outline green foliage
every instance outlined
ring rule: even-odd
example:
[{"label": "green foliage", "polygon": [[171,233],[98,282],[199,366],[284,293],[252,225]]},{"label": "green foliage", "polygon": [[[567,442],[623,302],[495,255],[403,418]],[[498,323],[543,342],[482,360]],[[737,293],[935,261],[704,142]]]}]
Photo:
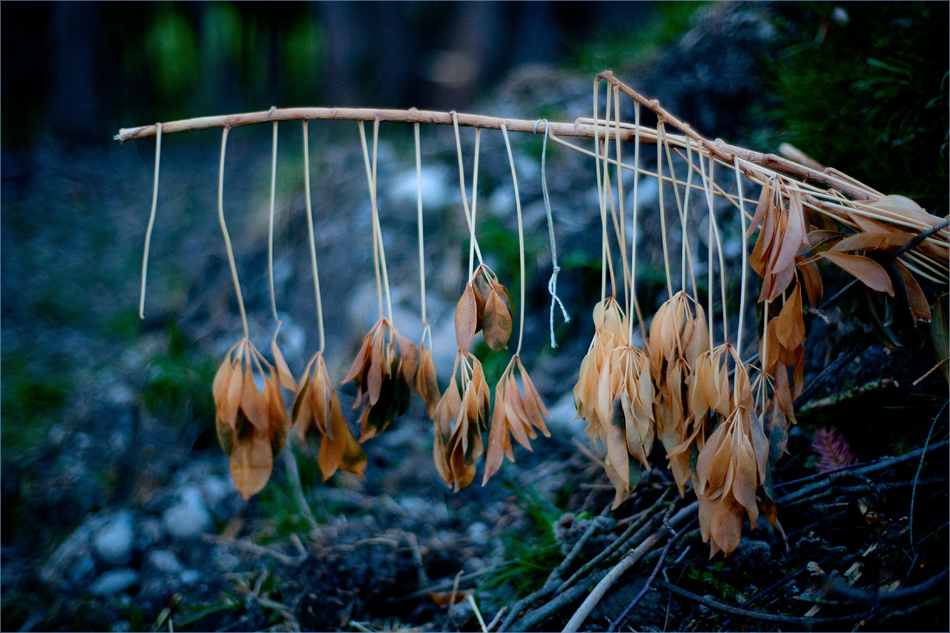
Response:
[{"label": "green foliage", "polygon": [[950,128],[947,51],[948,7],[947,3],[901,2],[850,4],[811,3],[804,5],[803,16],[778,18],[779,29],[796,33],[768,73],[777,100],[770,112],[780,129],[774,142],[788,141],[825,166],[833,166],[885,193],[911,197],[930,212],[941,216],[947,213],[948,132]]},{"label": "green foliage", "polygon": [[178,328],[171,324],[168,329],[169,341],[169,348],[166,354],[153,359],[150,363],[145,384],[141,394],[146,408],[151,412],[164,414],[176,418],[203,417],[213,421],[214,405],[210,387],[217,369],[216,361],[209,356],[195,351],[199,347],[187,342]]},{"label": "green foliage", "polygon": [[580,73],[593,75],[606,69],[619,69],[641,64],[650,59],[689,28],[694,14],[709,3],[704,1],[652,2],[652,13],[645,24],[638,26],[637,37],[632,38],[626,33],[611,37],[597,36],[576,47],[573,63],[567,64]]},{"label": "green foliage", "polygon": [[532,487],[509,481],[502,485],[522,502],[525,515],[531,524],[516,532],[507,532],[501,536],[507,564],[494,574],[482,585],[482,589],[501,588],[499,593],[507,605],[512,595],[522,597],[541,586],[563,557],[554,535],[554,524],[561,512],[551,503],[540,497]]},{"label": "green foliage", "polygon": [[38,445],[43,441],[48,425],[58,417],[73,387],[71,373],[65,368],[44,368],[39,371],[30,363],[28,357],[21,351],[4,351],[2,358],[2,399],[3,423],[0,427],[2,438],[2,458],[4,462]]}]

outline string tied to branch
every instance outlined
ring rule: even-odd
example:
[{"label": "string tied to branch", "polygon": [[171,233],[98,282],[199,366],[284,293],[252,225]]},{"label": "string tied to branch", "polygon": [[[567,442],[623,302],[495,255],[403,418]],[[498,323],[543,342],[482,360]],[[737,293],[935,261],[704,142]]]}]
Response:
[{"label": "string tied to branch", "polygon": [[565,323],[569,323],[571,320],[562,301],[557,295],[557,277],[561,268],[557,265],[555,233],[554,233],[552,212],[546,180],[546,149],[550,126],[547,119],[539,119],[534,125],[533,131],[536,135],[539,124],[544,123],[544,137],[542,146],[541,177],[542,190],[549,232],[553,269],[548,284],[548,291],[552,298],[550,309],[550,325],[551,347],[557,348],[554,332],[554,315],[555,303],[559,306]]}]

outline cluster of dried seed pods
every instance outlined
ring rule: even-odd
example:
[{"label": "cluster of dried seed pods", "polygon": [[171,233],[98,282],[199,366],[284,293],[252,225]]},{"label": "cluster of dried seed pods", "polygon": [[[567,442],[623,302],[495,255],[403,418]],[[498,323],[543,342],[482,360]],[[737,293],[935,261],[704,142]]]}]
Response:
[{"label": "cluster of dried seed pods", "polygon": [[315,453],[312,446],[319,437],[318,462],[325,481],[340,468],[360,476],[364,473],[367,461],[366,454],[353,435],[343,414],[339,398],[329,377],[322,352],[317,352],[306,367],[292,409],[292,419],[302,444]]},{"label": "cluster of dried seed pods", "polygon": [[689,477],[689,459],[691,445],[701,433],[704,420],[693,415],[688,408],[688,389],[698,357],[709,348],[709,337],[705,314],[700,304],[681,290],[658,309],[651,324],[648,342],[652,369],[651,373],[657,389],[655,412],[656,416],[657,434],[666,449],[670,468],[682,496]]},{"label": "cluster of dried seed pods", "polygon": [[[507,345],[511,335],[513,310],[511,296],[487,265],[482,264],[475,271],[456,307],[455,323],[458,352],[449,384],[434,410],[430,407],[430,414],[434,423],[434,460],[441,477],[457,492],[474,481],[477,461],[485,451],[482,434],[491,428],[483,480],[483,485],[500,469],[505,455],[514,462],[510,433],[527,449],[531,450],[529,439],[537,438],[534,428],[549,436],[543,417],[551,417],[516,352],[495,388],[494,408],[491,403],[491,394],[481,363],[469,350],[477,331],[482,331],[487,345],[494,351],[499,351]],[[514,368],[519,369],[524,395],[519,391]],[[417,378],[420,395],[423,391],[421,378]],[[430,384],[435,385],[433,369]]]},{"label": "cluster of dried seed pods", "polygon": [[360,417],[361,431],[360,442],[364,442],[384,431],[395,416],[404,414],[408,408],[411,394],[416,385],[416,374],[420,359],[419,349],[413,342],[400,334],[387,318],[381,316],[369,333],[365,336],[361,347],[343,383],[354,382],[358,392],[353,408],[364,407]]},{"label": "cluster of dried seed pods", "polygon": [[631,456],[649,470],[648,458],[656,436],[654,402],[656,394],[651,377],[651,365],[648,356],[629,342],[629,325],[625,314],[614,298],[608,297],[594,308],[595,333],[588,353],[582,362],[578,381],[573,391],[578,418],[585,419],[588,423],[585,433],[595,446],[599,437],[606,448],[605,470],[616,490],[615,509],[637,485],[640,474],[639,465],[630,463]]},{"label": "cluster of dried seed pods", "polygon": [[505,286],[499,283],[496,275],[487,265],[481,264],[475,271],[465,289],[456,309],[455,320],[457,343],[460,350],[467,351],[470,347],[475,335],[482,330],[485,343],[493,351],[499,351],[506,347],[511,336],[513,311],[511,295]]},{"label": "cluster of dried seed pods", "polygon": [[[690,390],[690,407],[697,418],[706,419],[710,413],[717,423],[716,428],[705,442],[699,445],[694,484],[699,503],[699,518],[703,542],[711,542],[711,557],[721,550],[728,556],[739,545],[743,516],[747,513],[753,530],[761,510],[775,527],[780,528],[771,488],[770,468],[777,448],[767,436],[760,411],[756,406],[747,369],[732,344],[725,344],[703,354],[698,360]],[[729,372],[730,359],[734,369],[734,378],[730,389]],[[784,447],[777,450],[779,456]]]},{"label": "cluster of dried seed pods", "polygon": [[[269,479],[273,466],[273,458],[283,449],[290,425],[280,389],[282,385],[289,390],[296,390],[296,384],[274,343],[276,368],[261,355],[248,338],[242,338],[228,352],[214,379],[212,388],[216,412],[216,430],[221,447],[230,457],[230,473],[237,488],[246,500],[261,490]],[[262,379],[264,387],[262,392],[256,386],[255,375]]]}]

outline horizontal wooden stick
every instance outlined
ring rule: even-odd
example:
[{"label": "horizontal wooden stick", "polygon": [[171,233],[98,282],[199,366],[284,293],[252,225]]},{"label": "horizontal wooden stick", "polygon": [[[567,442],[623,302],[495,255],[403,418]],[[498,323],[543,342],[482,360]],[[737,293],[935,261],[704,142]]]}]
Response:
[{"label": "horizontal wooden stick", "polygon": [[[267,111],[203,117],[162,123],[162,135],[195,130],[242,126],[277,121],[298,120],[385,121],[442,125],[453,125],[452,112],[410,109],[406,110],[363,108],[341,108],[311,107],[279,109],[275,107]],[[472,114],[457,113],[459,126],[500,130],[503,123],[509,132],[545,134],[545,120],[516,119]],[[575,121],[574,123],[554,122],[549,123],[552,132],[558,135],[594,138],[594,125]],[[157,125],[147,125],[131,128],[122,128],[114,138],[120,142],[156,135]],[[641,127],[641,142],[656,143],[656,130]],[[621,129],[620,140],[631,141],[633,137],[633,129]],[[604,124],[599,124],[598,136],[603,136]],[[615,138],[615,129],[610,134],[610,139]]]}]

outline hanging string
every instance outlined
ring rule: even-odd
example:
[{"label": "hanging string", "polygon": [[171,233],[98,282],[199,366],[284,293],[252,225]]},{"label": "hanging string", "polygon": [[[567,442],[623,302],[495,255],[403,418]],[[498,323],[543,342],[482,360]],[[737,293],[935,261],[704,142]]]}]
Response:
[{"label": "hanging string", "polygon": [[551,348],[557,348],[554,332],[554,315],[555,303],[559,306],[565,323],[569,323],[571,320],[562,301],[557,295],[556,285],[557,281],[557,276],[560,271],[557,261],[555,233],[554,232],[552,212],[546,180],[546,150],[549,131],[549,122],[545,119],[539,119],[534,126],[534,133],[537,133],[537,127],[542,121],[545,126],[542,149],[541,170],[541,178],[542,190],[549,232],[553,269],[548,285],[548,290],[552,298],[550,309],[550,326]]},{"label": "hanging string", "polygon": [[142,267],[140,301],[139,306],[139,318],[144,320],[144,309],[148,263],[151,237],[156,215],[159,179],[161,149],[162,127],[162,123],[156,123],[156,148],[153,187],[153,194],[149,220],[147,227],[144,250]]}]

